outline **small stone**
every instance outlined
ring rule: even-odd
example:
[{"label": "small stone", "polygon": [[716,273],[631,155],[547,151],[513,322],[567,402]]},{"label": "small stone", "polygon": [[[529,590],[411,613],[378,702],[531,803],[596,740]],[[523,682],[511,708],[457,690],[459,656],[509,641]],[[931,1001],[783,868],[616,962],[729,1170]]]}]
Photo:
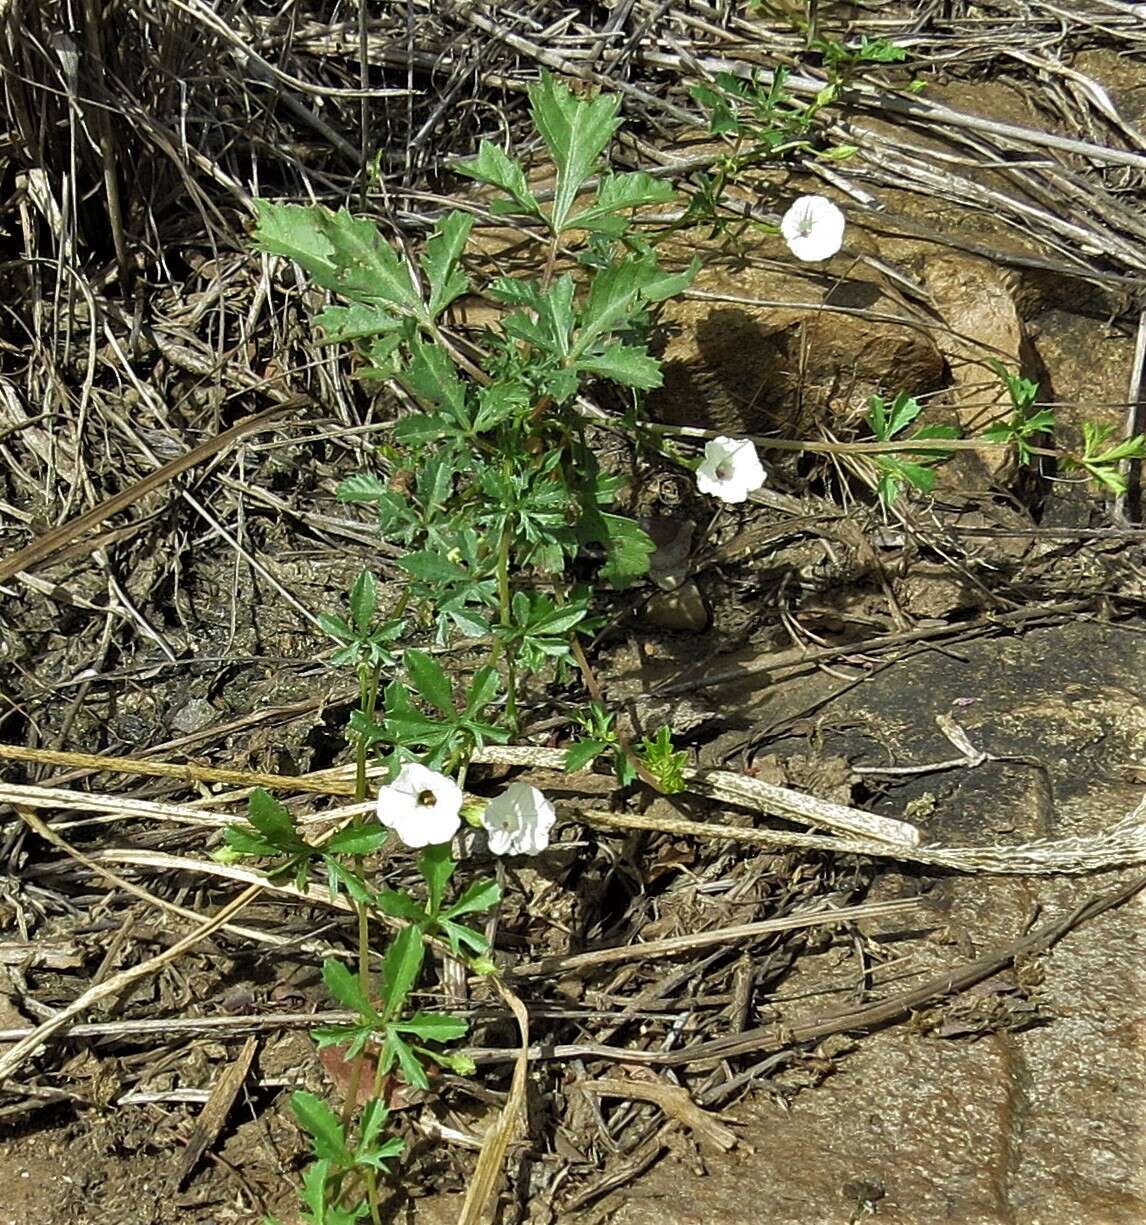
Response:
[{"label": "small stone", "polygon": [[171,727],[182,734],[191,734],[200,730],[209,725],[218,718],[218,713],[208,700],[201,698],[193,698],[182,707],[171,717]]},{"label": "small stone", "polygon": [[666,630],[700,632],[709,625],[709,612],[695,582],[689,581],[673,591],[662,591],[652,596],[645,605],[642,616],[643,623],[651,627]]}]

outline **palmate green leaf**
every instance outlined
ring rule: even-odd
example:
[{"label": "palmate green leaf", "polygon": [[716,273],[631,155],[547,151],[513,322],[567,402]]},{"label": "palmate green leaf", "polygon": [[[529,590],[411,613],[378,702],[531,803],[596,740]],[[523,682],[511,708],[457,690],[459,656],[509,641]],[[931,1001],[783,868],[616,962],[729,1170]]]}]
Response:
[{"label": "palmate green leaf", "polygon": [[455,164],[454,169],[460,174],[497,187],[506,192],[513,200],[521,211],[532,216],[541,216],[540,206],[528,186],[523,169],[498,146],[483,140],[480,145],[477,157]]},{"label": "palmate green leaf", "polygon": [[384,827],[371,824],[358,826],[348,826],[334,834],[324,845],[323,849],[328,853],[334,853],[361,856],[372,854],[384,846],[390,835],[390,831]]},{"label": "palmate green leaf", "polygon": [[466,714],[477,715],[487,706],[496,699],[501,687],[500,678],[496,667],[487,665],[476,670],[466,695]]},{"label": "palmate green leaf", "polygon": [[597,168],[597,163],[619,125],[620,96],[603,94],[591,99],[577,97],[547,71],[529,91],[533,122],[541,136],[557,169],[556,184],[550,222],[553,231],[558,234],[569,228],[569,219],[578,193]]},{"label": "palmate green leaf", "polygon": [[[579,326],[572,352],[578,362],[597,360],[596,353],[600,343],[609,333],[630,326],[650,302],[659,301],[679,293],[690,283],[699,265],[695,260],[679,273],[668,273],[659,268],[652,253],[623,258],[600,270],[594,278],[580,316]],[[632,377],[640,380],[630,385],[641,387],[660,385],[648,381],[654,376],[647,362],[633,363]],[[617,368],[623,372],[624,368],[618,360]]]},{"label": "palmate green leaf", "polygon": [[427,918],[424,909],[407,894],[395,890],[385,889],[375,895],[371,902],[383,914],[415,923],[422,923]]},{"label": "palmate green leaf", "polygon": [[431,290],[428,308],[431,318],[437,318],[453,301],[466,292],[469,280],[457,264],[467,240],[474,220],[471,215],[454,210],[439,221],[420,258],[420,262]]},{"label": "palmate green leaf", "polygon": [[648,302],[659,302],[678,295],[691,285],[701,266],[699,257],[694,257],[686,268],[676,273],[666,272],[658,266],[656,274],[641,286],[641,299]]},{"label": "palmate green leaf", "polygon": [[574,743],[567,748],[563,765],[566,773],[574,773],[584,768],[609,747],[608,743],[597,740],[581,740]]},{"label": "palmate green leaf", "polygon": [[660,274],[653,258],[628,256],[599,271],[593,279],[583,308],[573,354],[578,358],[588,350],[597,339],[627,323],[638,303],[638,296],[643,286],[652,283]]},{"label": "palmate green leaf", "polygon": [[452,717],[456,712],[454,707],[452,686],[441,665],[431,656],[420,650],[412,648],[406,651],[403,656],[404,667],[416,691],[428,702],[444,715]]},{"label": "palmate green leaf", "polygon": [[407,998],[417,979],[424,956],[424,947],[420,930],[413,924],[402,930],[389,946],[383,959],[381,974],[385,1004],[383,1014],[385,1020],[390,1021],[399,1016]]},{"label": "palmate green leaf", "polygon": [[650,558],[655,549],[654,542],[636,522],[624,516],[601,511],[587,506],[577,527],[579,538],[586,542],[597,542],[605,548],[606,559],[599,576],[620,589],[625,589],[648,572]]},{"label": "palmate green leaf", "polygon": [[344,1164],[349,1161],[343,1129],[336,1115],[322,1099],[307,1091],[299,1090],[292,1094],[290,1100],[291,1110],[302,1129],[311,1137],[316,1157],[338,1164]]},{"label": "palmate green leaf", "polygon": [[357,637],[354,631],[346,620],[342,617],[334,614],[318,613],[317,618],[320,626],[326,633],[340,642],[346,643],[356,641]]},{"label": "palmate green leaf", "polygon": [[315,1027],[311,1031],[311,1036],[319,1050],[334,1046],[344,1047],[343,1056],[346,1060],[351,1060],[362,1051],[375,1034],[377,1028],[370,1023],[359,1025],[336,1025]]},{"label": "palmate green leaf", "polygon": [[383,1171],[385,1162],[402,1154],[405,1148],[405,1141],[396,1135],[379,1143],[381,1132],[389,1118],[389,1112],[382,1099],[373,1098],[363,1106],[359,1127],[358,1138],[354,1153],[355,1164],[368,1166]]},{"label": "palmate green leaf", "polygon": [[712,135],[731,134],[739,134],[741,126],[734,111],[724,96],[705,85],[699,83],[690,89],[690,96],[701,105],[708,114],[709,130]]},{"label": "palmate green leaf", "polygon": [[396,1061],[403,1077],[408,1085],[424,1091],[429,1089],[429,1080],[421,1063],[412,1049],[396,1031],[392,1026],[387,1032],[380,1059],[382,1070],[387,1072]]},{"label": "palmate green leaf", "polygon": [[[382,1129],[389,1120],[389,1111],[383,1099],[379,1098],[372,1098],[363,1106],[360,1118],[355,1153],[356,1159],[361,1161],[364,1153],[375,1149]],[[400,1152],[403,1142],[396,1138]]]},{"label": "palmate green leaf", "polygon": [[464,582],[470,578],[468,571],[463,567],[445,557],[428,550],[424,550],[406,555],[397,561],[398,566],[413,577],[428,584],[440,584]]},{"label": "palmate green leaf", "polygon": [[326,1186],[331,1164],[329,1160],[320,1160],[311,1164],[303,1174],[300,1195],[302,1201],[310,1211],[309,1225],[329,1225],[326,1210]]},{"label": "palmate green leaf", "polygon": [[[332,897],[337,897],[340,891],[344,891],[352,901],[365,905],[371,904],[374,899],[373,893],[359,874],[346,867],[334,854],[323,854],[323,863],[327,871],[327,881],[328,889]],[[388,835],[389,831],[379,826],[372,826],[369,832],[376,836],[378,832]],[[382,844],[372,843],[369,849],[375,849]]]},{"label": "palmate green leaf", "polygon": [[405,320],[399,329],[377,338],[365,346],[362,354],[366,361],[354,370],[351,377],[361,381],[386,380],[395,377],[403,368],[402,344],[412,338],[414,325],[412,320]]},{"label": "palmate green leaf", "polygon": [[439,919],[439,928],[445,935],[455,957],[461,957],[463,947],[480,957],[489,952],[489,943],[483,935],[466,926],[451,919]]},{"label": "palmate green leaf", "polygon": [[323,343],[341,343],[367,339],[382,334],[392,333],[401,328],[404,324],[383,306],[371,306],[358,303],[349,306],[329,306],[314,317],[314,324],[321,329]]},{"label": "palmate green leaf", "polygon": [[375,475],[368,473],[356,473],[342,481],[338,487],[336,495],[339,501],[344,502],[371,503],[389,495],[390,491],[386,481]]},{"label": "palmate green leaf", "polygon": [[377,606],[377,588],[375,579],[370,569],[363,569],[356,579],[349,594],[349,608],[355,624],[360,633],[366,633]]},{"label": "palmate green leaf", "polygon": [[435,917],[440,910],[446,887],[456,868],[449,843],[427,847],[418,855],[417,868],[427,887],[428,914]]},{"label": "palmate green leaf", "polygon": [[933,469],[922,464],[905,461],[890,457],[880,457],[878,463],[881,473],[876,492],[881,502],[887,507],[895,503],[905,484],[925,493],[933,491],[937,476]]},{"label": "palmate green leaf", "polygon": [[[459,1076],[470,1078],[476,1074],[477,1066],[475,1061],[467,1055],[442,1051],[437,1051],[435,1055],[435,1063]],[[475,973],[487,976],[497,973],[496,968],[486,959],[472,963],[471,968]]]},{"label": "palmate green leaf", "polygon": [[464,636],[475,638],[485,637],[491,633],[492,627],[488,620],[468,610],[460,608],[449,608],[447,612],[447,616]]},{"label": "palmate green leaf", "polygon": [[[279,848],[252,828],[241,825],[229,825],[224,831],[225,845],[229,854],[219,862],[234,862],[236,858],[249,857],[274,857],[281,853]],[[217,852],[221,857],[224,852]]]},{"label": "palmate green leaf", "polygon": [[[884,417],[883,432],[876,435],[882,440],[890,440],[898,435],[920,415],[922,407],[917,400],[906,393],[900,392],[895,396]],[[878,400],[881,411],[883,407],[883,400],[874,395],[869,403],[874,411],[874,402]]]},{"label": "palmate green leaf", "polygon": [[606,528],[606,537],[603,542],[606,550],[607,560],[599,575],[620,589],[624,589],[648,573],[650,557],[655,550],[655,544],[649,536],[636,522],[623,516],[603,512],[600,517]]},{"label": "palmate green leaf", "polygon": [[462,436],[455,421],[449,419],[443,414],[430,414],[414,413],[399,419],[394,426],[394,436],[400,441],[410,446],[414,446]]},{"label": "palmate green leaf", "polygon": [[337,288],[338,263],[335,250],[318,211],[311,207],[279,204],[255,198],[257,221],[252,237],[257,248],[270,254],[285,256],[299,264],[318,284],[329,289]]},{"label": "palmate green leaf", "polygon": [[411,1034],[423,1041],[432,1041],[442,1043],[459,1040],[468,1032],[468,1022],[463,1018],[444,1014],[416,1013],[405,1021],[393,1023],[393,1029],[404,1034]]},{"label": "palmate green leaf", "polygon": [[443,913],[443,917],[456,918],[466,914],[485,911],[494,907],[501,900],[501,887],[494,879],[474,881]]},{"label": "palmate green leaf", "polygon": [[573,330],[576,316],[573,304],[575,288],[572,277],[567,273],[557,278],[546,292],[537,296],[533,304],[537,319],[522,313],[511,314],[502,320],[502,327],[506,333],[562,360],[570,355]]},{"label": "palmate green leaf", "polygon": [[543,293],[537,281],[521,278],[500,276],[493,279],[485,288],[485,292],[494,300],[507,305],[524,306],[535,310]]},{"label": "palmate green leaf", "polygon": [[531,404],[529,390],[518,382],[498,382],[478,389],[479,408],[473,426],[475,432],[480,433],[489,431],[506,421],[527,411]]},{"label": "palmate green leaf", "polygon": [[647,205],[670,202],[675,198],[675,192],[671,184],[643,172],[608,174],[601,178],[595,202],[568,221],[567,228],[592,231],[618,237],[629,225],[629,218],[621,215],[622,211]]},{"label": "palmate green leaf", "polygon": [[636,389],[649,390],[659,388],[663,381],[661,362],[650,356],[644,346],[634,346],[616,342],[608,345],[599,353],[581,357],[577,363],[578,369]]},{"label": "palmate green leaf", "polygon": [[355,218],[345,208],[336,213],[322,206],[281,205],[257,200],[258,222],[253,235],[257,245],[267,252],[292,258],[317,284],[355,302],[376,305],[388,304],[409,315],[426,314],[420,296],[407,268],[370,219]]},{"label": "palmate green leaf", "polygon": [[307,853],[310,849],[308,844],[300,838],[289,810],[262,788],[254,788],[248,799],[248,822],[276,851],[287,854]]},{"label": "palmate green leaf", "polygon": [[367,998],[357,977],[340,960],[328,958],[323,961],[322,977],[327,989],[338,1003],[369,1021],[378,1015]]},{"label": "palmate green leaf", "polygon": [[410,360],[400,376],[401,382],[424,405],[445,408],[461,426],[469,427],[469,420],[465,405],[466,394],[465,385],[458,376],[452,360],[446,350],[438,344],[414,337],[410,344],[411,353]]}]

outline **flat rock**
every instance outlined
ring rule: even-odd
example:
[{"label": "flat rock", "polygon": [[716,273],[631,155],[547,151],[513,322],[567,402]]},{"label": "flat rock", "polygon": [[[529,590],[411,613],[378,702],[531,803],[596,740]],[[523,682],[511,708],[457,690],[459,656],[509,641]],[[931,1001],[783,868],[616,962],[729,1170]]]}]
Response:
[{"label": "flat rock", "polygon": [[[789,1072],[761,1082],[762,1092],[730,1109],[742,1141],[733,1153],[706,1162],[704,1178],[683,1158],[670,1156],[635,1185],[600,1205],[615,1225],[718,1225],[761,1220],[777,1225],[874,1220],[900,1225],[949,1220],[965,1225],[1131,1224],[1146,1220],[1146,1164],[1142,1162],[1141,1119],[1146,1116],[1146,1062],[1142,1058],[1146,895],[1141,894],[1071,931],[1046,954],[920,1015],[916,1022],[857,1036],[850,1050],[806,1052],[831,1070],[824,1080],[793,1092]],[[846,756],[853,765],[916,765],[952,758],[954,750],[935,724],[936,715],[954,716],[975,746],[1007,759],[905,779],[878,809],[901,817],[907,804],[931,840],[967,845],[1097,833],[1138,803],[1143,787],[1120,779],[1119,765],[1146,759],[1146,706],[1138,679],[1146,674],[1146,639],[1124,628],[1083,621],[1014,638],[963,643],[956,652],[919,655],[908,665],[884,670],[819,710],[823,754]],[[864,925],[870,967],[886,966],[876,998],[905,990],[926,975],[998,948],[1131,880],[1141,869],[1074,876],[1013,878],[945,874],[885,863],[878,871],[871,899],[924,894],[935,911],[917,924]],[[823,953],[801,955],[774,999],[757,1001],[768,1018],[794,1024],[839,1006],[841,983],[861,984],[859,964],[839,940]],[[1042,1020],[1026,1028],[1007,1028],[1007,1012],[1021,1027],[1020,997]],[[976,1028],[975,1016],[996,1018]]]}]

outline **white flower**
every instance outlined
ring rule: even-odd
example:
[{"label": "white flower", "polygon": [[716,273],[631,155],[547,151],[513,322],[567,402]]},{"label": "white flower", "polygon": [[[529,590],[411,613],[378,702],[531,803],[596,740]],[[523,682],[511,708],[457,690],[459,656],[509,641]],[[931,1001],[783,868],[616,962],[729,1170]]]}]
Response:
[{"label": "white flower", "polygon": [[783,216],[780,229],[792,253],[802,261],[813,262],[827,260],[841,249],[845,227],[844,214],[834,203],[822,196],[810,195],[797,198]]},{"label": "white flower", "polygon": [[738,503],[746,500],[748,493],[760,488],[765,481],[765,474],[752,441],[747,439],[739,440],[721,436],[706,442],[704,459],[697,471],[697,485],[700,492],[714,495],[727,502]]},{"label": "white flower", "polygon": [[504,792],[489,803],[482,816],[482,823],[487,831],[490,850],[496,855],[537,854],[549,845],[549,832],[557,819],[553,806],[540,790],[530,785],[518,782],[510,785]]},{"label": "white flower", "polygon": [[404,764],[394,781],[380,789],[376,814],[381,824],[395,831],[404,844],[413,848],[443,844],[451,839],[459,827],[464,794],[455,781],[418,763]]}]

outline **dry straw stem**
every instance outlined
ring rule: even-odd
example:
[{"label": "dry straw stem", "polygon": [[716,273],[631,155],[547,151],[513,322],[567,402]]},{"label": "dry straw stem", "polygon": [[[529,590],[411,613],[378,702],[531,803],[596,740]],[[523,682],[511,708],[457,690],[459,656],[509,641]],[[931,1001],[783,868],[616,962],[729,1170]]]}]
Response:
[{"label": "dry straw stem", "polygon": [[[899,846],[916,846],[922,839],[917,828],[907,823],[827,801],[730,771],[686,768],[683,773],[691,792],[802,822],[820,826]],[[486,746],[475,751],[473,761],[561,770],[564,766],[565,754],[563,750],[510,746]],[[714,827],[705,823],[691,822],[713,832]]]},{"label": "dry straw stem", "polygon": [[[1013,846],[952,847],[908,845],[869,838],[847,839],[734,826],[688,820],[580,810],[579,816],[589,823],[611,828],[642,829],[706,838],[718,838],[767,846],[790,846],[942,866],[969,873],[1030,874],[1082,873],[1105,868],[1132,866],[1146,862],[1146,799],[1100,835],[1039,840]],[[559,750],[488,746],[475,753],[474,761],[559,769],[565,755]],[[762,810],[832,827],[832,804],[821,822],[812,815],[820,801],[789,789],[775,788],[784,804],[790,794],[799,797],[800,805],[786,811],[773,798],[759,800]],[[685,770],[685,779],[724,772]],[[873,815],[848,808],[858,824]],[[737,798],[736,803],[752,803],[747,798]]]},{"label": "dry straw stem", "polygon": [[[576,809],[577,818],[603,828],[638,829],[775,847],[786,846],[928,864],[970,873],[1035,874],[1077,873],[1146,863],[1146,798],[1102,834],[1042,840],[1011,846],[944,847],[919,845],[920,835],[913,826],[726,771],[688,770],[684,773],[695,792],[809,824],[841,829],[860,836],[847,838],[594,810]],[[560,750],[513,746],[486,746],[474,752],[474,762],[561,770],[565,754]],[[251,879],[253,875],[244,870],[187,859],[136,852],[107,852],[122,862],[148,863],[226,875],[234,879]],[[283,791],[327,789],[344,795],[344,780],[251,775],[241,771],[227,771],[229,782],[244,784],[253,779]],[[131,759],[117,759],[115,768],[99,757],[52,752],[51,759],[59,764],[94,763],[131,773]],[[19,759],[40,753],[9,745],[0,747],[0,756]],[[35,802],[36,788],[20,790],[20,797]],[[142,763],[141,773],[149,773],[157,763]],[[287,893],[289,886],[267,886]]]},{"label": "dry straw stem", "polygon": [[517,1054],[508,1098],[497,1121],[486,1134],[458,1221],[458,1225],[480,1225],[492,1212],[494,1200],[504,1173],[506,1155],[510,1144],[524,1124],[530,1047],[528,1014],[520,999],[498,977],[493,980],[501,997],[511,1010],[519,1027],[521,1043]]},{"label": "dry straw stem", "polygon": [[[23,790],[0,784],[0,799],[7,799],[14,803],[18,815],[37,835],[98,875],[113,886],[169,914],[196,924],[204,923],[204,918],[201,914],[155,895],[107,868],[100,860],[106,857],[111,858],[114,853],[98,852],[93,856],[81,852],[60,836],[57,831],[40,820],[28,805],[11,794]],[[293,941],[270,932],[235,924],[225,923],[223,930],[239,938],[278,947],[294,945]],[[304,941],[299,947],[308,949],[321,955],[340,955],[321,942]],[[186,860],[184,864],[199,872],[207,865],[197,860]],[[249,883],[263,883],[253,872]],[[266,888],[274,889],[268,882]],[[50,801],[47,806],[56,806]]]},{"label": "dry straw stem", "polygon": [[821,905],[778,918],[720,928],[702,932],[665,938],[576,954],[555,956],[513,967],[506,975],[513,979],[548,976],[582,971],[620,962],[670,956],[716,945],[725,945],[773,933],[841,923],[847,924],[912,910],[923,904],[920,899],[909,898],[839,907]]},{"label": "dry straw stem", "polygon": [[134,983],[155,973],[165,965],[174,961],[225,925],[261,895],[262,885],[252,885],[226,904],[213,916],[167,949],[145,961],[121,971],[94,985],[37,1027],[29,1036],[17,1042],[0,1055],[0,1085],[5,1081],[54,1034],[72,1018],[82,1014],[103,999],[118,996]]},{"label": "dry straw stem", "polygon": [[[694,935],[673,937],[579,954],[550,957],[540,962],[523,964],[508,971],[501,981],[571,973],[628,960],[648,961],[715,945],[724,945],[772,933],[836,924],[851,924],[914,910],[925,904],[920,899],[910,898],[830,908],[824,903],[781,918],[715,929]],[[180,1017],[79,1024],[65,1027],[54,1036],[75,1038],[141,1035],[176,1032],[189,1034],[238,1033],[267,1028],[289,1028],[350,1023],[355,1015],[349,1011],[330,1010],[320,1013],[278,1013],[253,1016]],[[0,1031],[0,1043],[18,1040],[34,1032],[24,1027]],[[242,936],[246,930],[229,924],[227,930]],[[602,1014],[613,1022],[624,1014]]]},{"label": "dry straw stem", "polygon": [[32,543],[0,562],[0,583],[10,579],[19,573],[43,562],[77,539],[83,537],[116,514],[141,501],[145,496],[193,466],[218,454],[233,443],[271,423],[302,401],[295,401],[277,406],[245,419],[222,433],[203,442],[85,512],[36,538]]},{"label": "dry straw stem", "polygon": [[684,1088],[659,1081],[638,1079],[634,1076],[618,1076],[600,1080],[584,1080],[576,1082],[576,1087],[583,1093],[622,1098],[655,1104],[667,1115],[723,1151],[730,1151],[739,1139],[733,1131],[695,1103]]},{"label": "dry straw stem", "polygon": [[[994,976],[1020,958],[1031,957],[1048,950],[1073,929],[1132,898],[1146,886],[1146,877],[1138,877],[1104,895],[1095,895],[1058,920],[968,962],[945,969],[900,994],[794,1023],[769,1025],[700,1042],[674,1051],[621,1048],[600,1043],[574,1043],[531,1048],[531,1060],[561,1060],[581,1058],[599,1058],[628,1064],[672,1067],[713,1062],[743,1055],[790,1049],[840,1033],[861,1033],[905,1019],[921,1007],[966,990]],[[504,1062],[519,1057],[515,1049],[467,1051],[480,1064]]]}]

